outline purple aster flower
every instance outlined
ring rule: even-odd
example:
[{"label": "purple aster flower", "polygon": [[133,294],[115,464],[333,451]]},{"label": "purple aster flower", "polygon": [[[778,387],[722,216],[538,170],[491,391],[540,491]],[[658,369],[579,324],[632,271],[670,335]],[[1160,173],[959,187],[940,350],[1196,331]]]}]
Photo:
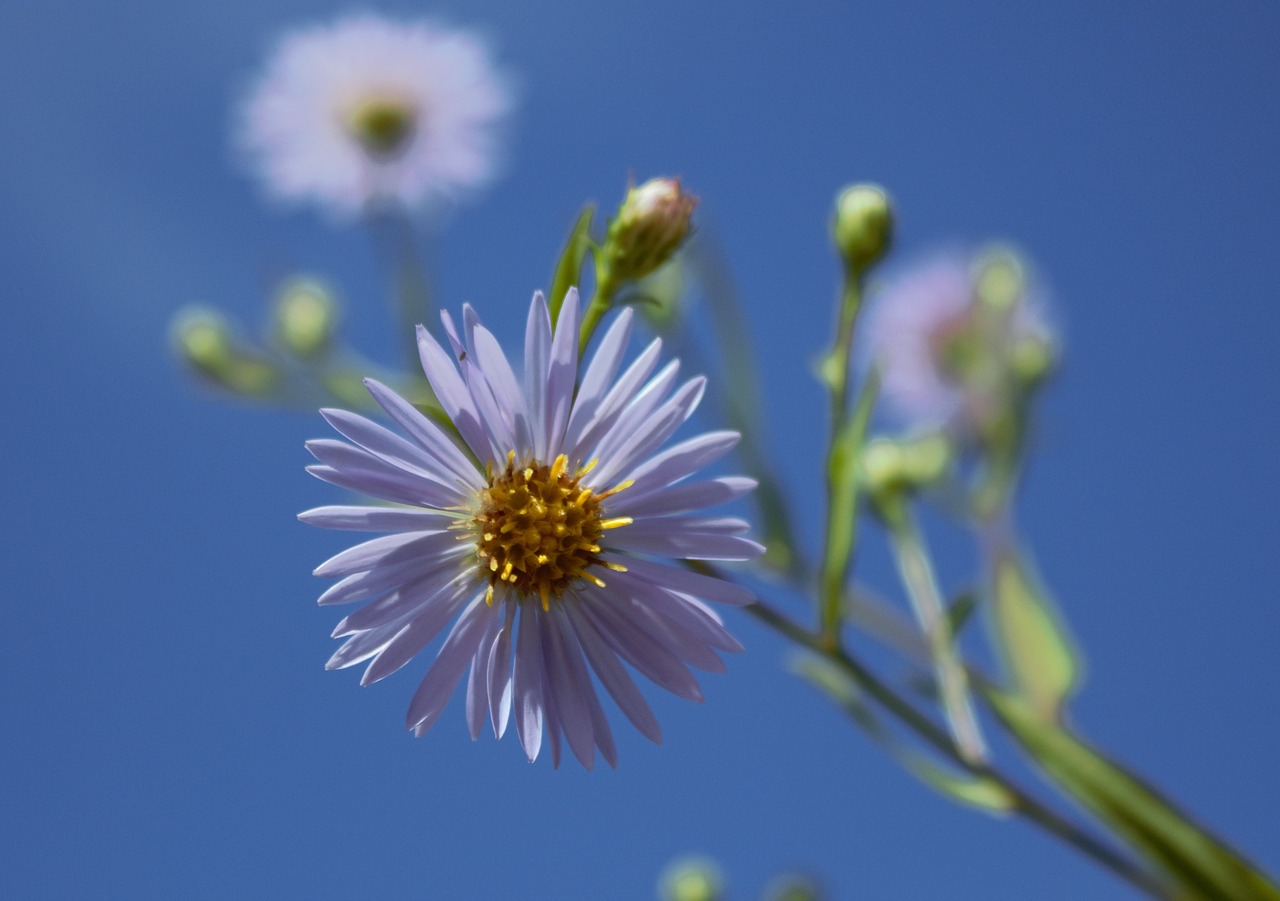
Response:
[{"label": "purple aster flower", "polygon": [[327,664],[335,669],[369,661],[361,684],[373,683],[405,665],[447,628],[447,635],[409,707],[406,726],[420,736],[435,723],[466,673],[466,720],[475,739],[487,714],[499,738],[512,720],[529,760],[535,760],[545,735],[558,766],[562,734],[576,757],[590,769],[596,748],[616,766],[616,748],[591,673],[641,733],[660,742],[659,725],[624,664],[682,698],[702,700],[690,668],[722,672],[719,652],[742,649],[707,602],[745,605],[753,596],[741,586],[687,570],[677,560],[747,560],[763,552],[740,519],[702,514],[703,510],[749,493],[756,483],[743,477],[691,478],[737,444],[736,432],[709,432],[666,446],[704,394],[702,376],[678,384],[678,361],[657,369],[662,341],[654,340],[625,370],[620,367],[633,324],[631,310],[620,312],[580,375],[578,363],[579,300],[569,291],[554,331],[543,295],[535,295],[527,321],[523,381],[470,307],[464,307],[462,333],[445,314],[448,350],[420,326],[418,340],[423,370],[466,446],[461,447],[410,404],[376,380],[365,384],[403,436],[347,411],[323,410],[324,417],[348,440],[313,440],[307,447],[320,463],[308,470],[325,481],[399,505],[323,507],[300,514],[303,521],[324,527],[389,533],[346,550],[316,568],[316,575],[341,579],[319,598],[321,604],[365,602],[334,629],[346,641]]},{"label": "purple aster flower", "polygon": [[360,213],[371,203],[392,201],[412,209],[454,198],[486,183],[493,174],[497,125],[512,104],[507,86],[494,69],[485,46],[476,36],[422,22],[402,23],[363,13],[325,26],[313,26],[286,36],[244,105],[239,141],[243,149],[263,177],[270,193],[284,200],[316,200],[341,217]]},{"label": "purple aster flower", "polygon": [[870,308],[864,333],[867,357],[880,366],[883,396],[906,423],[926,428],[947,427],[966,433],[980,428],[1008,399],[1009,379],[1015,375],[1017,354],[1026,341],[1050,348],[1056,338],[1045,317],[1043,299],[1020,288],[1015,296],[1004,297],[999,305],[983,301],[977,282],[992,260],[1012,260],[1007,254],[1000,256],[943,255],[906,270],[888,281]]}]

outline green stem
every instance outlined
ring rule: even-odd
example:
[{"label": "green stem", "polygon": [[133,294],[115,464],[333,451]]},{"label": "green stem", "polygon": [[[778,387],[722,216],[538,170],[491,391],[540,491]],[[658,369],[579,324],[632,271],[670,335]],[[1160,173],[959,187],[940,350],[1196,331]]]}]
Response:
[{"label": "green stem", "polygon": [[399,329],[404,356],[410,373],[419,368],[416,333],[416,325],[428,323],[433,306],[427,269],[420,258],[418,244],[411,219],[406,211],[397,206],[376,215],[371,221],[385,264],[393,274],[393,308]]},{"label": "green stem", "polygon": [[579,347],[580,358],[585,354],[595,330],[604,316],[612,306],[615,294],[620,286],[612,277],[607,266],[597,254],[596,273],[596,290],[583,315],[580,328]]},{"label": "green stem", "polygon": [[968,760],[947,731],[895,691],[841,646],[832,646],[824,635],[811,632],[782,613],[758,600],[743,609],[786,638],[827,660],[858,685],[860,689],[924,741],[961,769],[999,784],[1014,801],[1014,811],[1102,866],[1150,897],[1172,901],[1175,897],[1167,886],[1112,847],[1045,805],[1009,777],[988,764]]},{"label": "green stem", "polygon": [[[822,370],[831,392],[830,435],[827,452],[827,482],[828,506],[824,534],[829,537],[825,543],[819,573],[819,616],[823,638],[831,648],[838,646],[843,607],[844,584],[852,554],[851,532],[842,527],[854,513],[855,498],[852,493],[839,490],[839,461],[835,455],[849,415],[849,374],[854,325],[861,305],[862,294],[859,275],[850,269],[846,269],[835,338]],[[850,538],[837,547],[831,537],[847,533]]]}]

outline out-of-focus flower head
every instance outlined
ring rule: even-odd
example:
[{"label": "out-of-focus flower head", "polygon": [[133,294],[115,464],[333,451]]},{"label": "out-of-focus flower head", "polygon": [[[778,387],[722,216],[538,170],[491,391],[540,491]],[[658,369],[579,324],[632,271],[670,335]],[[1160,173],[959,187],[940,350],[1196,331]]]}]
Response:
[{"label": "out-of-focus flower head", "polygon": [[409,209],[429,208],[459,197],[485,184],[494,174],[498,124],[512,105],[509,88],[494,67],[485,44],[473,34],[421,22],[399,22],[365,14],[299,30],[284,38],[244,104],[238,141],[272,195],[285,200],[314,201],[342,218],[360,214],[372,204],[395,203]]},{"label": "out-of-focus flower head", "polygon": [[1022,262],[1008,249],[995,248],[975,255],[954,253],[936,257],[892,276],[875,298],[866,320],[864,350],[880,369],[883,396],[905,423],[920,428],[949,428],[970,434],[980,432],[1046,374],[1056,354],[1056,336],[1047,319],[1044,299],[1028,286]]},{"label": "out-of-focus flower head", "polygon": [[745,560],[763,552],[740,519],[706,515],[701,511],[749,493],[756,482],[735,476],[695,481],[692,476],[737,444],[737,432],[710,432],[664,447],[702,398],[706,379],[698,376],[678,385],[675,361],[656,371],[662,343],[656,339],[618,376],[634,314],[622,310],[578,378],[579,303],[576,290],[568,291],[554,330],[544,298],[537,294],[529,311],[523,376],[520,380],[494,337],[466,306],[460,333],[445,316],[448,349],[420,327],[419,344],[424,372],[466,447],[462,447],[403,398],[371,379],[368,388],[406,438],[351,412],[323,410],[324,417],[349,441],[317,440],[307,445],[320,464],[309,469],[317,478],[399,505],[323,507],[300,515],[304,521],[328,528],[391,533],[351,547],[320,566],[315,574],[341,579],[320,597],[320,604],[365,603],[338,624],[333,635],[348,638],[327,665],[335,669],[369,661],[362,683],[378,681],[408,663],[452,622],[446,638],[410,704],[406,726],[420,736],[434,725],[467,669],[466,720],[474,738],[488,716],[498,737],[512,720],[528,758],[536,758],[545,735],[558,764],[562,734],[583,766],[591,767],[596,747],[615,766],[616,746],[591,678],[591,670],[635,727],[654,741],[661,740],[657,721],[621,661],[681,698],[702,699],[689,667],[723,672],[718,652],[741,650],[707,602],[747,604],[753,596],[737,585],[683,568],[676,560]]}]

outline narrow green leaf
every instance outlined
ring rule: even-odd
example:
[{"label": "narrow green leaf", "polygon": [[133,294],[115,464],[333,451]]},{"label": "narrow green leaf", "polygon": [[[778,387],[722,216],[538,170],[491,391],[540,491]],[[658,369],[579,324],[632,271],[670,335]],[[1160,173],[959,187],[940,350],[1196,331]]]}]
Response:
[{"label": "narrow green leaf", "polygon": [[1032,582],[1022,561],[1011,551],[1000,554],[995,561],[992,612],[996,636],[1006,666],[1019,693],[1043,719],[1056,720],[1060,715],[1063,705],[1079,683],[1081,668],[1071,642],[1059,618],[1041,589]]},{"label": "narrow green leaf", "polygon": [[1280,901],[1280,887],[1214,836],[1198,826],[1156,790],[1055,723],[1044,720],[1027,701],[999,689],[987,688],[985,692],[988,703],[1009,731],[1051,779],[1188,892],[1190,898],[1225,901]]},{"label": "narrow green leaf", "polygon": [[[696,239],[682,251],[682,258],[691,269],[706,304],[713,333],[711,341],[722,376],[715,381],[718,399],[722,399],[729,427],[743,435],[737,453],[748,474],[760,483],[751,496],[759,509],[766,552],[761,562],[764,566],[807,581],[807,564],[796,538],[786,492],[778,475],[778,470],[764,442],[769,433],[763,421],[760,397],[757,358],[752,345],[742,302],[726,260],[709,228],[703,226]],[[692,341],[686,347],[697,347]]]},{"label": "narrow green leaf", "polygon": [[976,608],[979,600],[977,593],[972,591],[964,591],[957,596],[946,611],[947,629],[953,642],[970,620],[972,614]]},{"label": "narrow green leaf", "polygon": [[856,685],[835,667],[821,658],[810,655],[802,655],[792,662],[792,670],[824,693],[834,702],[884,750],[909,772],[925,784],[951,799],[1001,816],[1014,808],[1016,800],[1002,784],[987,776],[959,771],[943,766],[896,738],[864,700]]},{"label": "narrow green leaf", "polygon": [[595,210],[595,204],[588,204],[580,213],[568,237],[555,269],[548,298],[548,305],[553,324],[558,320],[558,316],[565,294],[569,288],[580,286],[582,268],[591,245],[590,230]]},{"label": "narrow green leaf", "polygon": [[959,802],[985,810],[994,814],[1004,814],[1014,809],[1016,800],[1002,784],[982,776],[961,773],[941,767],[917,753],[906,753],[906,748],[893,755],[915,776],[941,793]]}]

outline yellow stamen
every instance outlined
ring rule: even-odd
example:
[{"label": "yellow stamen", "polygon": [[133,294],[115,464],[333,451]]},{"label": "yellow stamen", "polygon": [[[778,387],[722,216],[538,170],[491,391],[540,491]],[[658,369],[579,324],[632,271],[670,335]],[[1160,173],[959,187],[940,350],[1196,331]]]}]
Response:
[{"label": "yellow stamen", "polygon": [[634,484],[634,480],[625,480],[612,488],[597,495],[600,498],[606,498],[616,494],[630,487]]},{"label": "yellow stamen", "polygon": [[523,597],[536,597],[548,612],[553,599],[561,599],[574,585],[586,582],[602,589],[606,585],[597,573],[605,569],[625,573],[627,568],[601,559],[603,532],[631,524],[631,517],[606,518],[601,500],[631,485],[625,481],[607,492],[598,493],[580,480],[597,465],[596,459],[575,471],[570,469],[568,455],[560,454],[549,464],[527,459],[520,462],[514,452],[508,454],[505,467],[487,466],[488,483],[463,521],[480,561],[488,561],[486,603],[492,605],[498,584],[506,586]]},{"label": "yellow stamen", "polygon": [[568,457],[564,454],[560,454],[555,459],[551,468],[551,480],[558,480],[564,473],[568,464]]}]

